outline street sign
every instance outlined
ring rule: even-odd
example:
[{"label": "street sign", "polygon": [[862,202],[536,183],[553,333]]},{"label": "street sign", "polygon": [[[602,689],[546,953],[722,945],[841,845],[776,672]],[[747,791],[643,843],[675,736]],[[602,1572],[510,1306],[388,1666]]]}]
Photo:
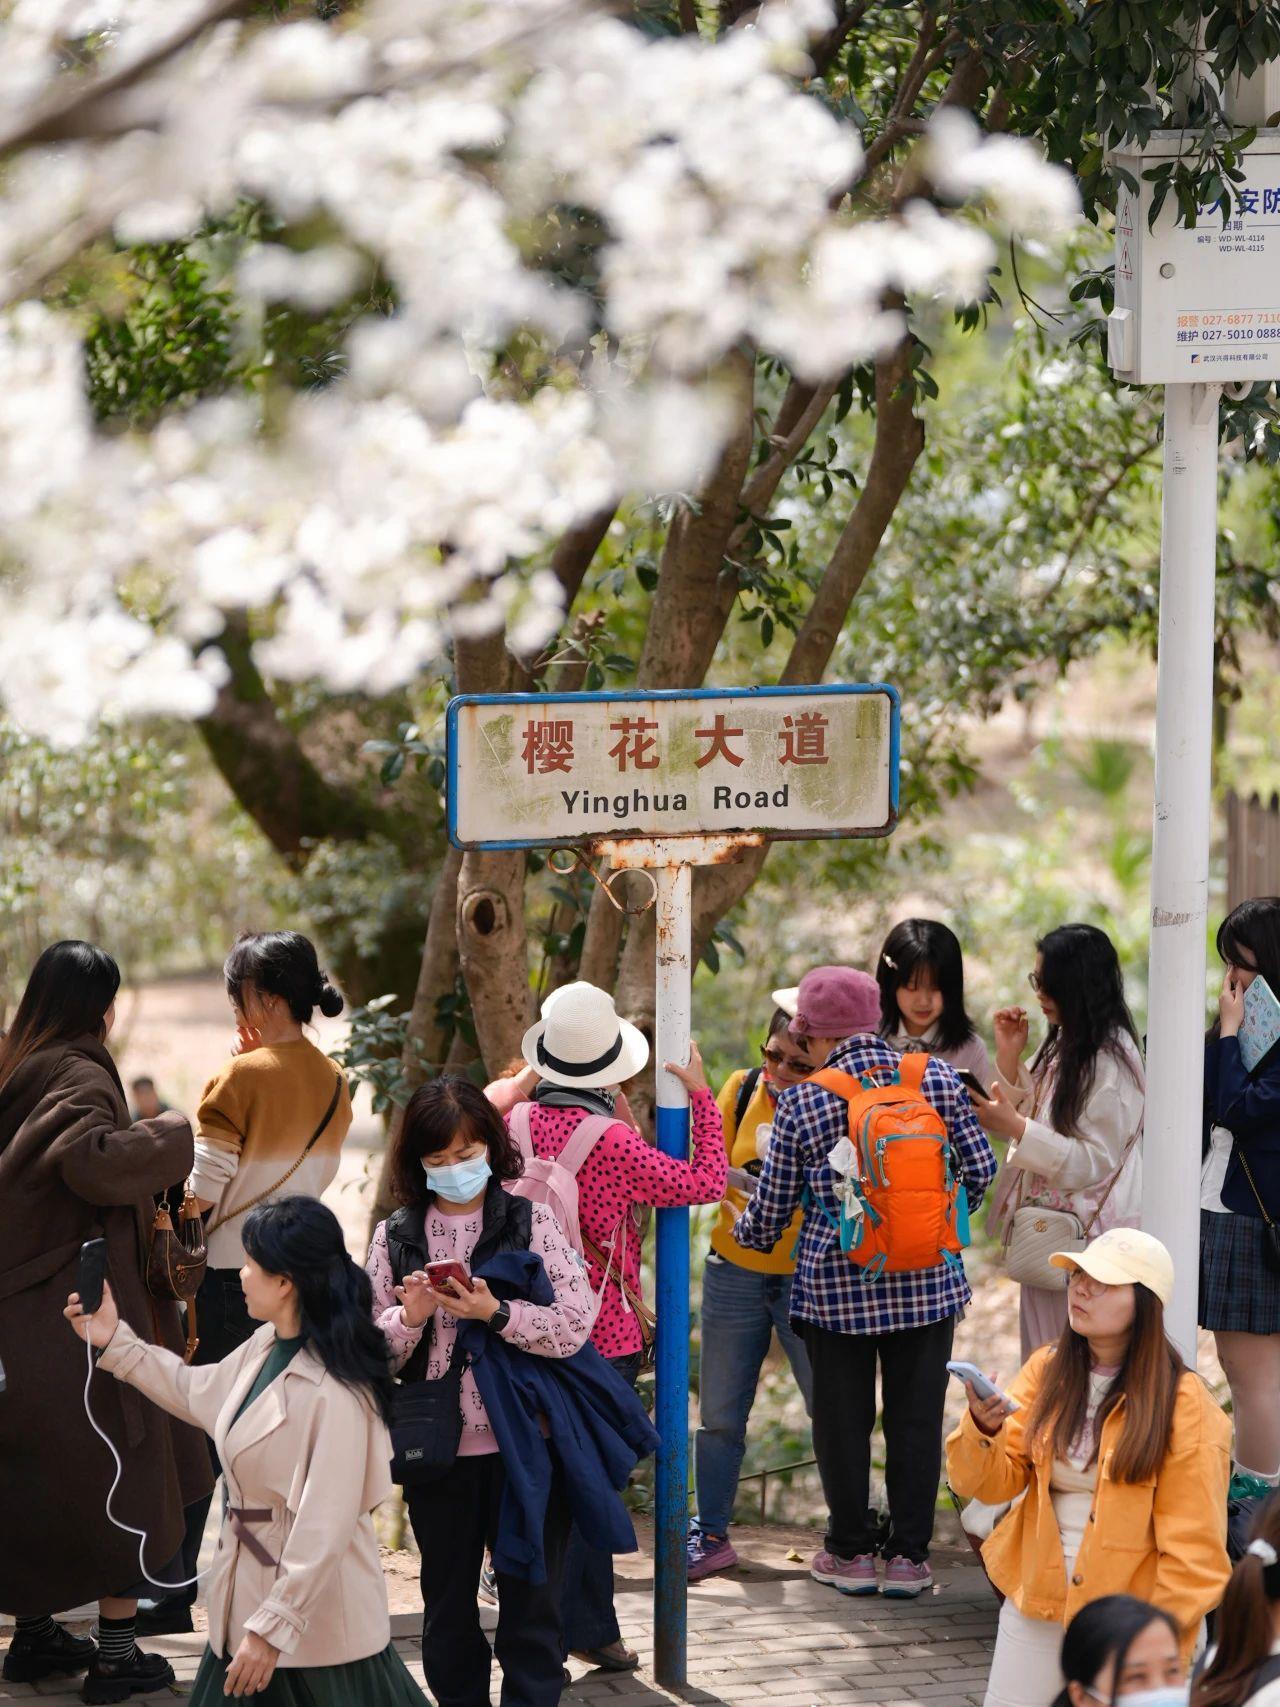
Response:
[{"label": "street sign", "polygon": [[1115,228],[1115,305],[1108,322],[1108,355],[1115,375],[1134,384],[1256,381],[1280,378],[1280,130],[1263,131],[1243,154],[1244,181],[1231,187],[1233,206],[1225,227],[1217,203],[1200,210],[1195,228],[1178,223],[1175,196],[1169,194],[1151,231],[1147,223],[1155,185],[1142,174],[1189,151],[1184,132],[1156,132],[1144,149],[1117,149],[1113,160],[1139,184],[1137,193],[1120,184]]},{"label": "street sign", "polygon": [[837,684],[817,687],[587,694],[461,696],[450,701],[447,719],[450,839],[459,847],[493,849],[708,835],[765,835],[779,839],[887,835],[897,822],[900,701],[894,689],[885,685]]}]

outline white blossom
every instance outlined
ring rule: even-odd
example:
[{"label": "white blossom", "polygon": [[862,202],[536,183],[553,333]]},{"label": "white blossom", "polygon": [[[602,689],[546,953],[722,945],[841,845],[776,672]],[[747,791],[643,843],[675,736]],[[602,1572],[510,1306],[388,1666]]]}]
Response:
[{"label": "white blossom", "polygon": [[[437,665],[446,636],[508,630],[511,645],[530,655],[551,641],[564,613],[548,557],[563,530],[628,495],[695,491],[733,423],[723,359],[749,345],[781,357],[808,380],[832,376],[899,339],[907,322],[885,299],[966,301],[982,295],[994,250],[969,211],[940,212],[923,201],[886,220],[855,216],[844,196],[864,167],[858,132],[797,86],[807,45],[833,22],[827,0],[774,0],[720,39],[650,37],[582,0],[371,0],[337,22],[225,21],[125,89],[80,137],[19,149],[0,178],[0,591],[0,692],[13,716],[56,741],[77,741],[101,718],[208,711],[222,679],[215,639],[227,611],[253,610],[258,667],[283,681],[317,677],[338,691],[388,692]],[[82,310],[35,300],[87,243],[182,240],[254,200],[276,221],[269,240],[195,238],[248,337],[270,303],[290,301],[309,313],[352,302],[344,369],[325,389],[268,398],[246,389],[165,418],[149,432],[99,431],[85,402]],[[0,16],[0,131],[14,136],[47,99],[167,38],[197,12],[197,0],[11,0]],[[1020,142],[981,139],[971,120],[942,114],[928,140],[928,178],[955,202],[976,201],[1014,230],[1059,230],[1076,208],[1071,181]],[[375,276],[389,287],[393,310],[356,314],[361,289]],[[75,67],[66,43],[89,42],[96,67]]]}]

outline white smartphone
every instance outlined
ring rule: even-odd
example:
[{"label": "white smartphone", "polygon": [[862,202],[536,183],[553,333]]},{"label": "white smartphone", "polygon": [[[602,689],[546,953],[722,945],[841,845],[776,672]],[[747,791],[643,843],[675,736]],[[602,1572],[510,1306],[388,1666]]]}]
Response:
[{"label": "white smartphone", "polygon": [[1020,1403],[995,1386],[973,1363],[962,1361],[949,1361],[946,1366],[949,1372],[962,1382],[971,1382],[979,1398],[986,1400],[995,1398],[1002,1401],[1010,1413],[1020,1409]]}]

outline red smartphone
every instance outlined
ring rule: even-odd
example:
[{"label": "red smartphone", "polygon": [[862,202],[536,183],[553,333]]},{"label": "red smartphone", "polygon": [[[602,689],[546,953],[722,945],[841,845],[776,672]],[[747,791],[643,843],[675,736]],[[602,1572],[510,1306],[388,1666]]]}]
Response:
[{"label": "red smartphone", "polygon": [[425,1264],[425,1271],[429,1284],[434,1291],[444,1291],[443,1282],[453,1279],[462,1290],[469,1292],[475,1290],[471,1280],[463,1264],[455,1259]]}]

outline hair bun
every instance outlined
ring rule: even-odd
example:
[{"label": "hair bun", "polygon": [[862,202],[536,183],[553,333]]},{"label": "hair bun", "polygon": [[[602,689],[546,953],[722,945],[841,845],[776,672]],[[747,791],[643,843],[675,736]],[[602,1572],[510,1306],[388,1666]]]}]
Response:
[{"label": "hair bun", "polygon": [[337,1017],[342,1011],[344,1006],[343,997],[331,983],[324,981],[317,999],[317,1005],[322,1015],[329,1018]]}]

